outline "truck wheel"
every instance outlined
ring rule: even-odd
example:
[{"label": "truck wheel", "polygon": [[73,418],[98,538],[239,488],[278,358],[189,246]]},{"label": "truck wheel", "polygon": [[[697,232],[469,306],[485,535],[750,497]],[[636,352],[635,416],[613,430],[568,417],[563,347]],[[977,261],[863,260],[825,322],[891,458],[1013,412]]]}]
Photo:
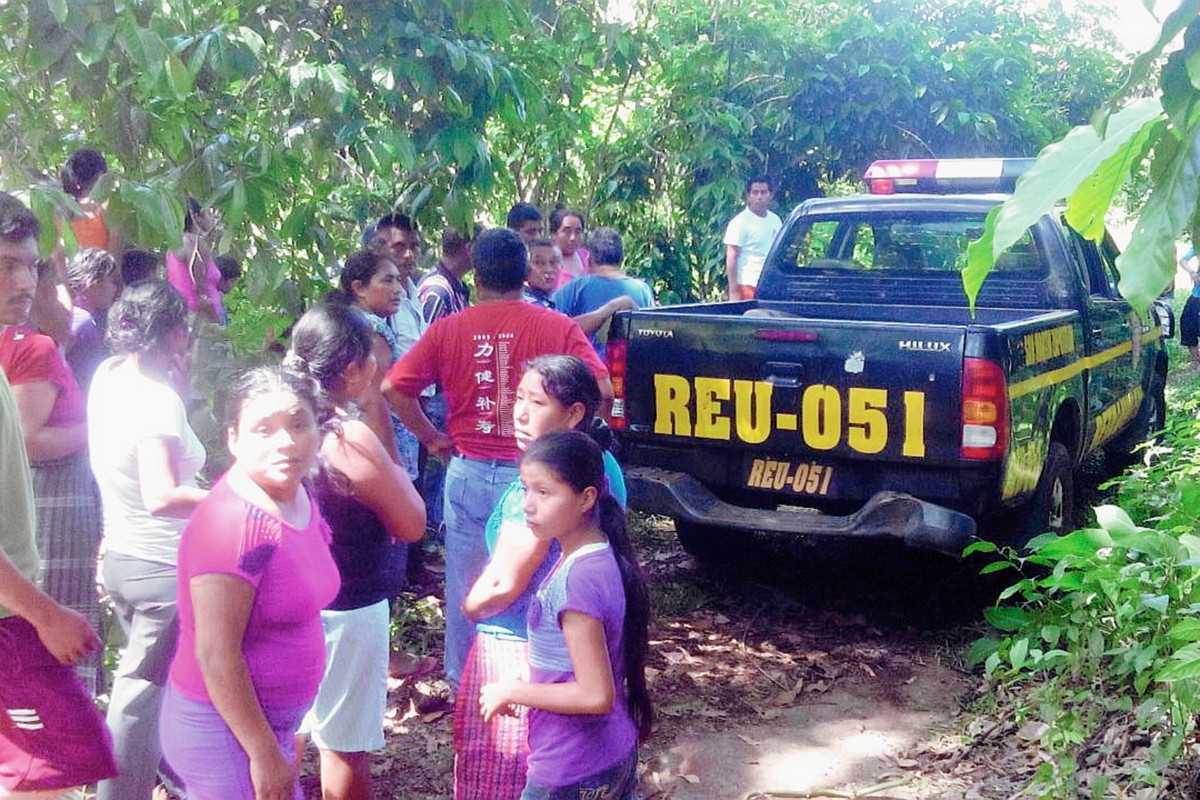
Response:
[{"label": "truck wheel", "polygon": [[1056,441],[1051,443],[1035,493],[1022,513],[1022,518],[1017,528],[1017,539],[1011,543],[1015,546],[1022,547],[1032,538],[1046,532],[1051,532],[1061,535],[1072,531],[1075,513],[1074,470],[1068,450],[1062,443]]},{"label": "truck wheel", "polygon": [[731,540],[736,537],[732,531],[713,526],[695,523],[675,518],[674,523],[678,538],[685,551],[706,565],[722,566],[738,558],[740,549]]}]

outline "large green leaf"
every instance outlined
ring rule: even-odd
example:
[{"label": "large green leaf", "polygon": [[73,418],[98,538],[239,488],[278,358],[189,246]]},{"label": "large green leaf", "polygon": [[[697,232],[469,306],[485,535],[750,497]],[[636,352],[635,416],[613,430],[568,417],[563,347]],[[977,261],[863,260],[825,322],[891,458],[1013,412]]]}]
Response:
[{"label": "large green leaf", "polygon": [[1185,231],[1196,207],[1200,185],[1200,128],[1190,132],[1153,186],[1128,247],[1117,259],[1117,268],[1121,275],[1119,290],[1134,308],[1144,312],[1173,279],[1176,267],[1175,254],[1175,239]]},{"label": "large green leaf", "polygon": [[1053,211],[1056,204],[1069,196],[1106,161],[1135,144],[1139,152],[1146,142],[1138,137],[1144,128],[1157,123],[1163,112],[1157,99],[1141,99],[1131,103],[1111,118],[1104,138],[1091,126],[1081,126],[1074,129],[1061,141],[1043,150],[1033,167],[1018,181],[1013,195],[988,216],[983,235],[968,248],[968,263],[962,274],[964,287],[972,310],[981,287],[999,255],[1018,240],[1040,217]]},{"label": "large green leaf", "polygon": [[1156,124],[1148,124],[1139,129],[1130,141],[1115,154],[1102,162],[1098,168],[1080,184],[1067,200],[1066,217],[1069,224],[1084,237],[1098,242],[1103,239],[1105,231],[1105,217],[1114,198],[1128,179],[1132,170],[1141,162],[1148,141],[1166,122],[1160,119]]}]

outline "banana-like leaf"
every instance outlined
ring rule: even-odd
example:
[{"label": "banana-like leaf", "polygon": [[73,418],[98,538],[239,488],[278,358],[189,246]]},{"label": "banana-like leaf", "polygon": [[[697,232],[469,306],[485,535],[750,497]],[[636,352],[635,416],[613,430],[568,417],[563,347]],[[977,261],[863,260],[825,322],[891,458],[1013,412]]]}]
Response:
[{"label": "banana-like leaf", "polygon": [[1129,177],[1133,169],[1144,157],[1147,143],[1165,121],[1159,119],[1157,124],[1144,125],[1134,136],[1127,145],[1102,163],[1093,174],[1084,180],[1068,198],[1066,209],[1066,219],[1071,226],[1084,237],[1098,242],[1103,239],[1105,231],[1105,216],[1114,198]]},{"label": "banana-like leaf", "polygon": [[1175,270],[1175,240],[1186,228],[1195,210],[1200,189],[1200,128],[1190,132],[1167,166],[1167,171],[1157,180],[1143,209],[1128,248],[1118,258],[1116,264],[1120,274],[1119,291],[1139,313],[1144,313],[1173,278]]},{"label": "banana-like leaf", "polygon": [[1139,135],[1145,127],[1159,123],[1163,112],[1158,99],[1142,99],[1133,102],[1111,117],[1107,126],[1107,136],[1101,137],[1091,125],[1075,127],[1063,140],[1044,149],[1031,169],[1018,181],[1013,195],[987,217],[983,236],[969,246],[967,264],[962,273],[963,284],[972,312],[981,287],[999,255],[1014,243],[1042,216],[1052,212],[1056,204],[1068,197],[1109,159],[1135,146],[1139,153],[1146,143]]}]

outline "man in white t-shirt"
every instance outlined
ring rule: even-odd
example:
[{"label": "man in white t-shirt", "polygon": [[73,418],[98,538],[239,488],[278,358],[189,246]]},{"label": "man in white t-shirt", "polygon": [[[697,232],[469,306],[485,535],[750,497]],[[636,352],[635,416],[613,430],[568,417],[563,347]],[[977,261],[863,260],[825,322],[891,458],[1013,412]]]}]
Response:
[{"label": "man in white t-shirt", "polygon": [[747,207],[733,218],[727,227],[724,239],[726,250],[725,260],[730,300],[742,300],[753,299],[756,295],[756,287],[767,254],[782,225],[780,218],[768,209],[773,198],[774,182],[769,176],[757,175],[746,181]]}]

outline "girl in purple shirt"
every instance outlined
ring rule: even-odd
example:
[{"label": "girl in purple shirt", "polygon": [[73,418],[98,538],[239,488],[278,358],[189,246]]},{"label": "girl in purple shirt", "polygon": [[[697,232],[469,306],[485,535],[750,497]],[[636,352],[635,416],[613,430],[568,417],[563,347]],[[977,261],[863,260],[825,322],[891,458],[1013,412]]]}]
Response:
[{"label": "girl in purple shirt", "polygon": [[590,437],[576,430],[548,433],[532,443],[520,461],[520,477],[526,488],[525,513],[529,529],[540,539],[556,539],[563,553],[531,601],[528,614],[530,680],[509,680],[481,687],[480,709],[485,721],[523,705],[530,709],[528,776],[521,800],[553,800],[591,796],[627,800],[636,796],[637,745],[649,735],[653,713],[644,673],[648,645],[649,594],[626,531],[624,510],[606,489],[602,451]]}]

